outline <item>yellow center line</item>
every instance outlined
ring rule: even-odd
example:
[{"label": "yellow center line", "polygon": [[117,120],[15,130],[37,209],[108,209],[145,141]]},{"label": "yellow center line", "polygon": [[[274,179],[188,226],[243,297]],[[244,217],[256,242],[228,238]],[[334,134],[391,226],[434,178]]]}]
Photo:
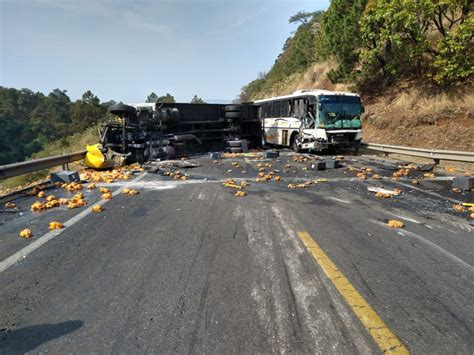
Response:
[{"label": "yellow center line", "polygon": [[339,270],[326,254],[306,231],[298,232],[298,236],[339,292],[343,297],[379,347],[382,352],[389,354],[409,354],[408,350],[382,320],[375,311],[352,285],[349,281]]}]

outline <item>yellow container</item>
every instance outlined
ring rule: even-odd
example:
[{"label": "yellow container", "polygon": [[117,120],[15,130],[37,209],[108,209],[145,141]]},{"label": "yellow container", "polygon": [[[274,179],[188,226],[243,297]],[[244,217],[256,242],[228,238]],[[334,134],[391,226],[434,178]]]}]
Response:
[{"label": "yellow container", "polygon": [[99,144],[94,144],[96,145],[87,145],[87,151],[86,156],[84,160],[85,165],[91,168],[98,169],[102,169],[112,167],[110,166],[114,165],[109,162],[107,162],[105,157],[99,148]]}]

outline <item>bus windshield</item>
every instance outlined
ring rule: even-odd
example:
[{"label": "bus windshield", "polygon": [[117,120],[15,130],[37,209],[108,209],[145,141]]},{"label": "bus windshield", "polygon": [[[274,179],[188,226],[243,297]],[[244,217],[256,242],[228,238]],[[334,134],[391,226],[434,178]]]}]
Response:
[{"label": "bus windshield", "polygon": [[320,106],[320,112],[325,124],[331,124],[337,121],[342,120],[346,120],[359,119],[362,112],[362,108],[360,98],[356,96],[328,95],[319,96],[318,101],[321,105]]}]

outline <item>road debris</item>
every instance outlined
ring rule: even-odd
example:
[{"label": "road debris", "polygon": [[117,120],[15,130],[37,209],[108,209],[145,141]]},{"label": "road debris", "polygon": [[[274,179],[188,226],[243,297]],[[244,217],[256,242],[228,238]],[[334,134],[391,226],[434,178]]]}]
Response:
[{"label": "road debris", "polygon": [[35,201],[30,207],[31,211],[34,212],[40,211],[46,209],[46,205],[39,201]]},{"label": "road debris", "polygon": [[77,171],[59,171],[57,172],[51,173],[50,178],[51,182],[56,183],[69,183],[75,181],[75,182],[79,182],[80,181],[80,177]]},{"label": "road debris", "polygon": [[223,183],[223,186],[232,188],[239,189],[239,190],[243,188],[241,187],[243,186],[229,183]]},{"label": "road debris", "polygon": [[474,187],[474,177],[466,176],[457,176],[453,179],[452,183],[452,187],[467,191],[473,189]]},{"label": "road debris", "polygon": [[371,187],[367,187],[368,192],[372,192],[376,193],[376,197],[379,198],[389,198],[391,197],[400,195],[402,192],[403,191],[397,188],[390,190],[380,187],[375,187],[369,186]]},{"label": "road debris", "polygon": [[13,209],[17,207],[15,203],[11,202],[6,202],[5,204],[5,208],[8,209]]},{"label": "road debris", "polygon": [[72,192],[82,190],[83,188],[82,184],[75,182],[73,182],[69,184],[64,184],[60,186],[62,187],[68,191],[68,192]]},{"label": "road debris", "polygon": [[55,221],[49,223],[49,229],[51,230],[60,229],[64,228],[64,225],[62,223]]},{"label": "road debris", "polygon": [[109,192],[105,192],[107,193],[103,193],[101,196],[101,199],[105,200],[112,199],[112,194]]},{"label": "road debris", "polygon": [[23,229],[19,234],[21,238],[31,238],[33,235],[32,230],[27,228],[28,229]]},{"label": "road debris", "polygon": [[222,153],[222,158],[238,158],[242,156],[242,153]]},{"label": "road debris", "polygon": [[97,187],[95,183],[91,183],[86,187],[89,189],[95,189]]},{"label": "road debris", "polygon": [[100,205],[95,205],[91,207],[91,210],[94,212],[102,212],[104,210],[102,206]]},{"label": "road debris", "polygon": [[268,150],[263,152],[263,158],[266,159],[275,159],[279,157],[279,152],[277,151],[270,151]]},{"label": "road debris", "polygon": [[87,205],[87,203],[84,199],[84,195],[80,192],[79,192],[68,202],[67,207],[68,209],[72,209],[82,207],[86,205]]},{"label": "road debris", "polygon": [[316,179],[312,181],[315,185],[316,184],[324,182],[328,182],[330,180],[323,178],[318,178],[320,179]]},{"label": "road debris", "polygon": [[40,191],[37,195],[38,198],[44,198],[46,195],[44,191]]},{"label": "road debris", "polygon": [[372,177],[372,179],[376,180],[380,180],[383,178],[378,174],[374,174]]},{"label": "road debris", "polygon": [[404,223],[400,221],[396,220],[390,220],[387,222],[387,226],[393,228],[404,228]]},{"label": "road debris", "polygon": [[460,204],[456,204],[451,207],[457,212],[464,212],[466,210],[464,206]]},{"label": "road debris", "polygon": [[242,197],[247,196],[247,193],[244,191],[235,191],[237,192],[233,195],[237,197]]}]

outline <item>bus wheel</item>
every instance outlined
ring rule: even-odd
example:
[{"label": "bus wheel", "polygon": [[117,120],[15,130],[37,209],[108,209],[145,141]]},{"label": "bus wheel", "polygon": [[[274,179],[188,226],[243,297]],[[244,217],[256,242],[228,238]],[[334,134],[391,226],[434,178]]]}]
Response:
[{"label": "bus wheel", "polygon": [[291,148],[294,152],[299,153],[301,149],[299,143],[298,145],[298,140],[299,136],[300,135],[296,134],[291,137]]}]

